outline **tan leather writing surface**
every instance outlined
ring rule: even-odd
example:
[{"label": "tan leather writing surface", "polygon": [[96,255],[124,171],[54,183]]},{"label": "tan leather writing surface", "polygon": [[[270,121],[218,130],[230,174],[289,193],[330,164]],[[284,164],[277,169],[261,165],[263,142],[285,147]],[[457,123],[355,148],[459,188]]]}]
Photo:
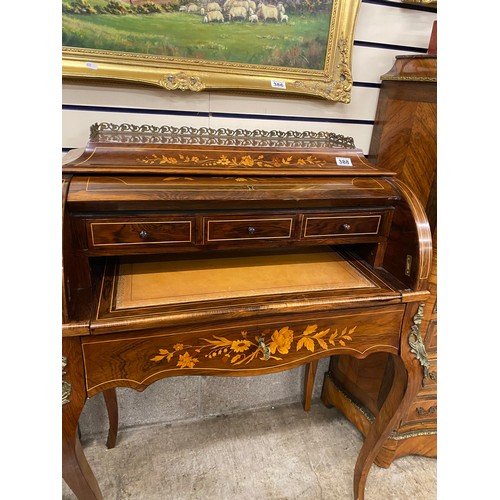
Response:
[{"label": "tan leather writing surface", "polygon": [[116,309],[122,309],[179,303],[194,302],[233,297],[247,297],[287,293],[372,287],[376,286],[334,251],[312,249],[286,252],[274,252],[270,251],[253,254],[238,253],[200,259],[172,257],[154,261],[139,261],[123,258],[119,264],[116,286]]}]

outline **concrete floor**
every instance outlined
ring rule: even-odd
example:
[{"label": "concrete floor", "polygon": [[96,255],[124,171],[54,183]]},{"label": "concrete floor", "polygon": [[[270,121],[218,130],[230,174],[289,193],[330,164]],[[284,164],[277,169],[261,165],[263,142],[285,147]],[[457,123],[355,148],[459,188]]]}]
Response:
[{"label": "concrete floor", "polygon": [[[360,433],[335,409],[328,409],[317,399],[309,412],[304,412],[300,403],[270,407],[200,420],[148,425],[119,431],[117,445],[113,450],[107,450],[102,436],[82,439],[84,451],[100,485],[105,500],[252,500],[256,499],[275,500],[340,500],[352,498],[352,481],[354,466],[362,441]],[[388,470],[373,466],[369,474],[365,494],[366,500],[431,500],[437,497],[437,461],[431,458],[413,456],[397,459]],[[63,482],[62,500],[74,500],[74,495]]]}]

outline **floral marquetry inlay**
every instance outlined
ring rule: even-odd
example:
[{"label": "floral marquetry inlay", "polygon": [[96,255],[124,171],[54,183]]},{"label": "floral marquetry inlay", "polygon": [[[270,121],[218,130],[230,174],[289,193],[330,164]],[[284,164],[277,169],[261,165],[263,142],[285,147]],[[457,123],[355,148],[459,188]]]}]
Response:
[{"label": "floral marquetry inlay", "polygon": [[220,155],[219,157],[215,158],[204,155],[190,155],[174,153],[169,155],[161,155],[153,154],[144,158],[138,158],[137,161],[150,165],[198,165],[207,167],[223,167],[232,168],[236,167],[257,168],[273,168],[291,166],[295,165],[302,166],[310,165],[315,166],[323,166],[327,162],[311,155],[305,156],[299,156],[275,157],[267,160],[263,155],[256,155],[248,154],[237,156]]},{"label": "floral marquetry inlay", "polygon": [[[190,345],[177,343],[170,347],[159,349],[158,354],[151,358],[150,361],[167,363],[179,368],[193,368],[204,359],[207,361],[218,360],[233,366],[248,365],[257,358],[264,362],[269,359],[282,360],[280,356],[299,351],[306,350],[312,353],[331,349],[337,347],[342,347],[352,340],[351,335],[355,332],[356,326],[346,327],[341,331],[328,328],[320,331],[317,324],[313,324],[306,327],[302,333],[297,334],[288,325],[273,331],[267,330],[252,338],[247,331],[243,331],[235,339],[214,335],[210,338],[201,338],[199,345]],[[269,355],[265,356],[268,350]]]}]

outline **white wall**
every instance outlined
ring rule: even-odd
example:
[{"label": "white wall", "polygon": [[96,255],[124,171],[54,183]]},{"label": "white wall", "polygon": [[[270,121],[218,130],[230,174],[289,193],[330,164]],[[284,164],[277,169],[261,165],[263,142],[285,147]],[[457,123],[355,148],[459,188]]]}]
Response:
[{"label": "white wall", "polygon": [[[336,103],[316,98],[285,95],[248,94],[232,92],[204,92],[198,93],[175,91],[129,84],[87,82],[63,83],[62,96],[62,143],[63,151],[84,146],[87,141],[90,125],[101,122],[222,128],[263,129],[268,130],[329,131],[353,137],[357,147],[368,153],[380,86],[380,76],[391,68],[396,55],[423,53],[427,49],[436,12],[427,7],[409,8],[397,1],[364,0],[361,6],[357,24],[352,58],[354,83],[350,104]],[[178,377],[157,382],[141,394],[128,389],[118,389],[121,427],[185,419],[194,419],[253,408],[301,400],[303,371],[301,367],[290,371],[259,377],[216,378],[196,377]],[[104,433],[107,427],[103,402],[100,395],[87,402],[80,423],[83,437]],[[318,398],[324,372],[327,368],[327,359],[320,363],[314,397]]]}]

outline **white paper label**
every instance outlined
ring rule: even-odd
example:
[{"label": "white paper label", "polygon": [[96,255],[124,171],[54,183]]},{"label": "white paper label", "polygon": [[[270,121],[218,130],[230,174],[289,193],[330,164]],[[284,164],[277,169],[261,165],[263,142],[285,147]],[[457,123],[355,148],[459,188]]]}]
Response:
[{"label": "white paper label", "polygon": [[271,80],[271,86],[274,88],[282,89],[286,89],[286,83],[283,81],[275,80]]},{"label": "white paper label", "polygon": [[350,158],[340,157],[336,157],[336,162],[338,166],[352,166],[352,163]]},{"label": "white paper label", "polygon": [[96,70],[98,69],[98,65],[96,63],[90,62],[86,62],[86,64],[85,64],[87,68],[91,69]]}]

